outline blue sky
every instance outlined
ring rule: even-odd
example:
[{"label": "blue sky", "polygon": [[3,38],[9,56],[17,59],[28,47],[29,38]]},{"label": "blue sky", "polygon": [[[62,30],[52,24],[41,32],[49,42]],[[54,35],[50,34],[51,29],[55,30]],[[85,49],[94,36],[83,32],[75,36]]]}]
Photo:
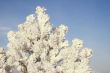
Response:
[{"label": "blue sky", "polygon": [[25,17],[30,14],[34,13],[35,11],[36,6],[43,6],[47,9],[47,13],[49,14],[51,21],[52,22],[54,26],[59,26],[57,25],[63,24],[67,25],[69,29],[69,31],[67,35],[67,39],[71,40],[76,37],[81,39],[84,40],[86,48],[87,47],[89,47],[93,49],[94,53],[93,54],[93,58],[90,60],[92,61],[91,64],[94,70],[96,70],[97,73],[110,73],[110,34],[110,0],[0,0],[0,46],[1,46],[5,47],[7,43],[7,39],[6,34],[9,30],[17,30],[17,25],[22,23],[25,21]]}]

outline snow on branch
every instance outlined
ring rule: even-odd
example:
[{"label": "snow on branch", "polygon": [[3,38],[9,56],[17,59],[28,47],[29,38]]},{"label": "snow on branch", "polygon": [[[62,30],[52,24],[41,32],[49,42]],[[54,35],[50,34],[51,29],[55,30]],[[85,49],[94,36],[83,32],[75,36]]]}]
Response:
[{"label": "snow on branch", "polygon": [[92,50],[88,48],[84,48],[82,40],[75,38],[77,39],[72,40],[71,45],[69,45],[69,43],[65,36],[68,31],[68,27],[62,24],[60,26],[56,27],[52,27],[52,23],[50,22],[50,18],[46,12],[46,9],[42,7],[38,6],[36,9],[35,14],[32,14],[26,17],[26,21],[18,26],[18,31],[16,32],[12,31],[8,32],[7,36],[9,41],[7,45],[8,50],[6,51],[2,48],[0,48],[0,73],[40,73],[91,73],[92,71],[91,67],[89,65],[89,61],[92,55]]}]

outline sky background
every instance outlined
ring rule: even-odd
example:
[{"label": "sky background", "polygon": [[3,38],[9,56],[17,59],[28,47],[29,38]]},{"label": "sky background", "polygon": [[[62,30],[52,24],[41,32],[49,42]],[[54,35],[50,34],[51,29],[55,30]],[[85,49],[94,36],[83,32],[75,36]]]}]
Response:
[{"label": "sky background", "polygon": [[30,14],[32,14],[35,12],[35,8],[38,6],[43,6],[47,9],[47,13],[49,14],[51,22],[54,26],[57,26],[61,24],[65,24],[69,29],[69,31],[67,35],[67,39],[71,41],[74,38],[79,38],[83,40],[84,40],[85,46],[93,49],[93,56],[91,60],[91,65],[96,72],[97,73],[110,73],[110,0],[0,0],[0,46],[5,47],[8,42],[7,39],[7,32],[11,30],[17,31],[17,26],[25,21],[25,17]]}]

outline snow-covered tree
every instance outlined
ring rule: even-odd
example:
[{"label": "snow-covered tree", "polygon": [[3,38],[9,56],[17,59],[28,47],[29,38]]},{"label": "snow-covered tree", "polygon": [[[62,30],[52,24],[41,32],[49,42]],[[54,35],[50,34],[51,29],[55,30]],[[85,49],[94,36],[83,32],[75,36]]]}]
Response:
[{"label": "snow-covered tree", "polygon": [[52,27],[52,25],[49,19],[50,19],[48,15],[47,13],[46,15],[46,9],[38,6],[36,9],[36,10],[35,14],[32,14],[26,17],[26,21],[18,26],[18,31],[16,32],[12,31],[8,32],[7,38],[8,37],[7,51],[6,51],[2,48],[0,48],[0,73],[16,73],[14,72],[21,73],[91,73],[92,71],[91,67],[89,66],[89,62],[90,58],[92,55],[92,50],[88,48],[84,48],[82,40],[75,38],[77,39],[72,40],[71,45],[65,37],[66,34],[68,30],[68,27],[62,24],[58,27]]}]

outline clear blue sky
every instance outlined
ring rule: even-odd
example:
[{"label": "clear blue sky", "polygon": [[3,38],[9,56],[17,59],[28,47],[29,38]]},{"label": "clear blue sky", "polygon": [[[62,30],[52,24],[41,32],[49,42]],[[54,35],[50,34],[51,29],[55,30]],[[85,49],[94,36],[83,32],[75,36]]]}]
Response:
[{"label": "clear blue sky", "polygon": [[84,40],[86,46],[92,48],[94,52],[93,58],[92,59],[92,63],[93,69],[100,73],[110,73],[110,0],[0,0],[0,46],[1,46],[5,47],[7,43],[7,39],[6,34],[9,30],[17,30],[17,25],[24,22],[27,15],[34,13],[36,6],[43,6],[46,8],[49,15],[54,26],[57,26],[61,24],[62,23],[68,26],[69,30],[69,34],[68,32],[67,37],[70,41],[73,38],[77,37],[83,40]]}]

